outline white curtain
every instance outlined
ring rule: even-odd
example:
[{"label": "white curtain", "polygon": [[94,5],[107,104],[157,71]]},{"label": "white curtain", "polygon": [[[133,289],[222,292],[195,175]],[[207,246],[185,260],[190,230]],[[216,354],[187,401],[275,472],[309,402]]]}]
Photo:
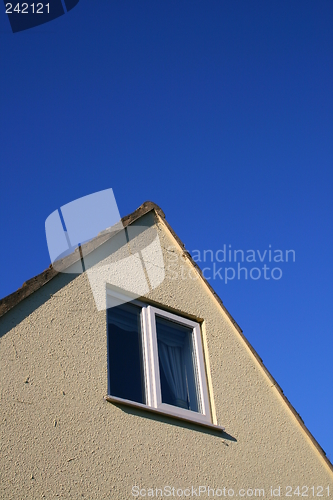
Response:
[{"label": "white curtain", "polygon": [[158,317],[156,322],[157,330],[158,349],[160,362],[160,367],[163,371],[174,400],[174,405],[187,409],[191,409],[197,412],[196,392],[193,368],[192,345],[192,330],[182,326]]},{"label": "white curtain", "polygon": [[168,345],[160,340],[159,345],[159,352],[162,368],[175,401],[175,405],[188,409],[188,394],[186,380],[186,374],[181,347],[177,346]]},{"label": "white curtain", "polygon": [[112,324],[123,330],[128,331],[138,331],[138,322],[139,314],[136,309],[131,306],[120,306],[109,309],[108,314],[108,318],[109,324]]}]

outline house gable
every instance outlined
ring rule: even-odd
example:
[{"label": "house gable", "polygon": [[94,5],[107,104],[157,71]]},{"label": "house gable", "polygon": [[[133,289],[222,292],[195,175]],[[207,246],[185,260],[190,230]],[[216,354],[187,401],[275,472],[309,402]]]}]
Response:
[{"label": "house gable", "polygon": [[[5,498],[32,498],[44,494],[48,499],[57,494],[68,498],[86,495],[90,498],[130,498],[133,485],[145,488],[171,486],[182,488],[189,485],[234,488],[265,488],[266,496],[270,496],[270,487],[332,485],[330,464],[317,444],[243,335],[240,329],[206,281],[166,221],[163,212],[150,203],[123,220],[125,224],[156,226],[164,256],[166,275],[162,283],[141,300],[198,321],[201,325],[213,422],[226,428],[225,434],[204,430],[192,424],[150,414],[142,410],[111,404],[103,399],[107,392],[106,311],[97,311],[86,274],[75,276],[62,274],[44,275],[38,280],[43,285],[34,290],[35,283],[22,301],[19,294],[0,304],[6,310],[1,319],[1,399],[3,410],[3,424],[1,428],[2,458],[2,490]],[[180,279],[183,272],[190,279]]]}]

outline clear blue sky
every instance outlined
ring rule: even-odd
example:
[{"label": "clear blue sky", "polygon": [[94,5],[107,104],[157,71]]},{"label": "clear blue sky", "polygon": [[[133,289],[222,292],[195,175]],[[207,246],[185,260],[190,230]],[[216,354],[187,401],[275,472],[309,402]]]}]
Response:
[{"label": "clear blue sky", "polygon": [[82,0],[72,11],[42,26],[13,35],[4,8],[0,8],[1,128],[1,297],[15,291],[24,282],[50,265],[43,226],[47,216],[61,205],[83,196],[112,186],[122,217],[148,199],[162,206],[168,220],[189,251],[211,249],[215,251],[231,244],[233,249],[295,249],[296,262],[279,263],[283,273],[281,280],[214,280],[210,282],[322,447],[333,461],[332,271],[333,61],[333,3],[329,0],[255,0],[212,0],[94,1]]}]

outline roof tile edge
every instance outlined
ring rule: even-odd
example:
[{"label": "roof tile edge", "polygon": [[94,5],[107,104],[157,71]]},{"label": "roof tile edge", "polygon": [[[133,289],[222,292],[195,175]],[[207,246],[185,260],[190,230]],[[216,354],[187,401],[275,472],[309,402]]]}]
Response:
[{"label": "roof tile edge", "polygon": [[[14,292],[5,297],[0,300],[0,318],[23,300],[43,286],[60,273],[54,269],[53,270],[52,263],[48,268],[41,273],[23,283],[22,287],[21,287]],[[146,201],[132,213],[126,216],[121,219],[124,227],[126,227],[147,213],[153,210],[161,217],[165,220],[165,215],[161,208],[156,204],[150,201]]]}]

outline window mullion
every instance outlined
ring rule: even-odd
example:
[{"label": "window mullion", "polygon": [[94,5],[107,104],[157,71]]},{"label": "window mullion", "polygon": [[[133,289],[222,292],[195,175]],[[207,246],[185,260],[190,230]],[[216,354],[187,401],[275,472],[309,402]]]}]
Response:
[{"label": "window mullion", "polygon": [[160,383],[159,363],[158,356],[157,338],[156,331],[155,313],[152,307],[148,305],[147,310],[147,317],[149,325],[150,341],[151,363],[151,378],[153,398],[153,405],[156,409],[161,405],[162,401]]},{"label": "window mullion", "polygon": [[149,328],[147,315],[147,311],[144,306],[141,311],[142,334],[143,356],[144,373],[146,397],[146,403],[148,406],[152,406],[153,396],[152,390],[150,369],[151,363],[150,343],[149,338]]}]

